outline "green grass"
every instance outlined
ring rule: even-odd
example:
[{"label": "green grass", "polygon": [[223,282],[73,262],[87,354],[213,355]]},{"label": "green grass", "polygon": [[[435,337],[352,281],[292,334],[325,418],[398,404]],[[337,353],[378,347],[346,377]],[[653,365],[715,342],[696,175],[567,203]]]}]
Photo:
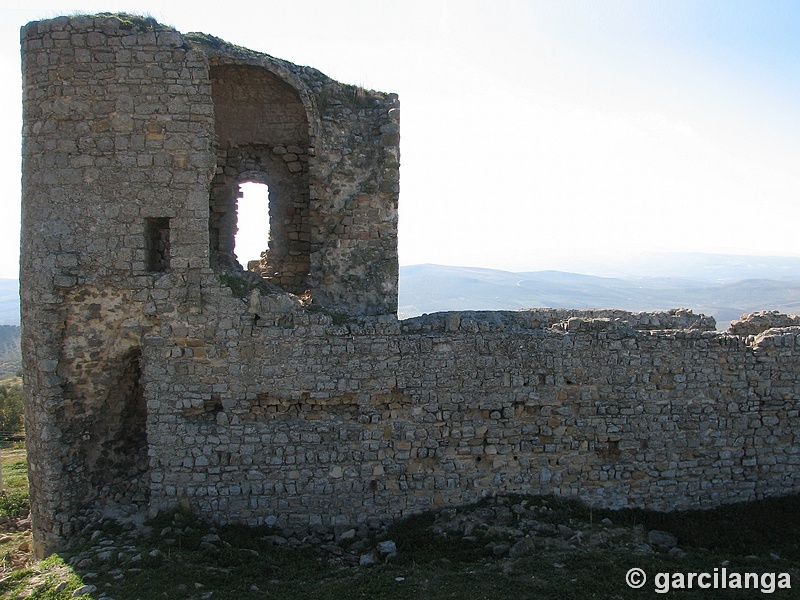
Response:
[{"label": "green grass", "polygon": [[7,378],[0,379],[0,431],[5,433],[18,434],[23,433],[24,427],[24,406],[22,386],[22,379],[16,376]]},{"label": "green grass", "polygon": [[[9,576],[0,580],[0,598],[29,598],[33,600],[65,600],[72,597],[75,590],[84,585],[80,577],[57,556],[53,556],[32,566],[15,571]],[[81,594],[80,598],[90,598],[90,596]]]},{"label": "green grass", "polygon": [[9,448],[0,449],[0,457],[2,457],[2,494],[0,494],[0,515],[11,517],[21,516],[29,512],[29,505],[27,471],[27,463],[24,451],[18,443]]}]

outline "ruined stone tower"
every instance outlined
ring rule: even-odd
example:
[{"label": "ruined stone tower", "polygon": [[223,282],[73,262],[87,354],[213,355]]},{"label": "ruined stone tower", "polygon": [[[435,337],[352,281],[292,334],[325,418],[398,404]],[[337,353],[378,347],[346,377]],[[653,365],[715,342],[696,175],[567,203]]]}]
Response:
[{"label": "ruined stone tower", "polygon": [[[251,336],[261,309],[253,306],[243,314],[224,316],[254,289],[292,303],[287,293],[301,295],[310,307],[344,315],[394,315],[397,301],[398,97],[342,85],[311,69],[231,46],[208,36],[187,36],[143,18],[105,15],[56,19],[28,24],[22,31],[24,98],[22,290],[29,434],[31,438],[32,493],[38,530],[53,538],[70,535],[76,512],[105,501],[134,507],[147,505],[153,473],[148,466],[148,417],[170,375],[162,372],[162,384],[141,377],[153,358],[163,359],[165,339],[182,339],[187,353],[200,359],[204,337],[247,324],[236,336]],[[259,270],[265,277],[242,273],[234,254],[239,184],[250,180],[269,184],[270,198],[262,213],[270,222],[270,240]],[[222,394],[198,395],[187,411],[222,402]],[[56,542],[39,538],[46,547]]]},{"label": "ruined stone tower", "polygon": [[[271,524],[288,533],[365,524],[370,527],[410,513],[475,500],[486,494],[515,492],[571,495],[597,506],[696,507],[800,491],[800,330],[797,319],[764,314],[717,333],[713,320],[681,309],[663,313],[545,309],[510,312],[444,313],[397,321],[398,97],[339,84],[316,71],[198,35],[185,35],[147,19],[104,15],[60,18],[28,24],[22,31],[24,101],[21,283],[26,416],[34,540],[39,555],[61,548],[87,524],[101,517],[132,518],[182,506],[219,523]],[[234,253],[239,183],[268,183],[270,233],[260,262],[244,273]]]}]

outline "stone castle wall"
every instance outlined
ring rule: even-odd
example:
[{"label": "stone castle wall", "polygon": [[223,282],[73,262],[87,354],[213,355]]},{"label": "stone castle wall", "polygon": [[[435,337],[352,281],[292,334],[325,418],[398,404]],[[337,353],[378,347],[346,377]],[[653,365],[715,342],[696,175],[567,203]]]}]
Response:
[{"label": "stone castle wall", "polygon": [[[266,523],[297,531],[383,521],[428,508],[471,501],[495,491],[574,495],[596,505],[686,508],[795,492],[799,489],[800,329],[790,317],[762,314],[733,325],[730,333],[713,332],[713,320],[684,311],[643,315],[614,311],[531,310],[508,313],[444,313],[398,322],[396,244],[399,152],[398,97],[341,85],[316,71],[226,44],[206,35],[184,35],[145,19],[106,15],[33,22],[22,30],[24,84],[22,294],[26,414],[35,541],[39,554],[60,548],[87,523],[101,516],[130,517],[183,505],[219,522]],[[271,234],[260,263],[242,273],[233,254],[238,183],[257,180],[269,184]]]},{"label": "stone castle wall", "polygon": [[[273,523],[298,529],[392,518],[415,511],[476,500],[488,492],[552,493],[575,496],[601,506],[643,506],[666,510],[781,494],[796,489],[800,451],[794,433],[800,422],[797,401],[798,329],[772,329],[751,339],[701,329],[635,330],[627,318],[571,318],[550,323],[538,310],[519,313],[451,313],[401,322],[389,318],[334,325],[328,316],[276,306],[269,298],[253,298],[232,327],[218,328],[216,338],[153,339],[158,356],[175,356],[154,395],[175,400],[157,405],[161,446],[151,466],[158,474],[150,501],[163,508],[182,502],[223,522]],[[254,326],[248,315],[261,316]]]}]

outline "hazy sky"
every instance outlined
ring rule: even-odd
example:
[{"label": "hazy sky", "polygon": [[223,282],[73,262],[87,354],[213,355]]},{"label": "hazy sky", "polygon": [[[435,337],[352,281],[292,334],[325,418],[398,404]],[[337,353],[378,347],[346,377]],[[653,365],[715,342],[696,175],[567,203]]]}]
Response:
[{"label": "hazy sky", "polygon": [[318,69],[337,80],[401,95],[400,264],[428,262],[519,270],[568,267],[573,258],[594,258],[619,252],[688,251],[800,256],[800,1],[612,1],[472,1],[466,0],[272,1],[218,3],[133,1],[127,2],[26,2],[27,9],[0,9],[0,52],[3,152],[0,164],[6,188],[0,232],[0,277],[16,277],[18,252],[20,135],[19,27],[28,21],[76,12],[122,11],[146,13],[182,32],[204,31],[240,45]]}]

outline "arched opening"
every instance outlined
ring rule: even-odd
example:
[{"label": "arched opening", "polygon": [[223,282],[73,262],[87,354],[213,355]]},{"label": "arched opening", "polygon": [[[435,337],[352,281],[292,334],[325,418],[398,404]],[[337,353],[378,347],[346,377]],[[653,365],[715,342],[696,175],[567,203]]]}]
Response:
[{"label": "arched opening", "polygon": [[[260,259],[260,253],[269,248],[267,259],[256,270],[261,277],[288,292],[302,294],[309,288],[311,221],[309,203],[309,128],[305,108],[297,91],[276,75],[263,68],[243,65],[218,65],[211,68],[212,96],[214,100],[217,166],[209,201],[209,223],[210,261],[213,268],[234,273],[248,266],[248,262]],[[242,182],[255,182],[269,185],[268,201],[259,203],[262,210],[253,218],[246,215],[248,200],[242,198]],[[268,233],[253,234],[262,240],[256,249],[243,248],[241,239],[250,236],[244,231],[257,224],[269,227]]]},{"label": "arched opening", "polygon": [[234,244],[234,252],[238,262],[244,270],[254,270],[252,263],[260,263],[262,255],[268,248],[270,237],[269,188],[265,183],[247,181],[239,185],[239,195],[237,203],[237,228]]}]

